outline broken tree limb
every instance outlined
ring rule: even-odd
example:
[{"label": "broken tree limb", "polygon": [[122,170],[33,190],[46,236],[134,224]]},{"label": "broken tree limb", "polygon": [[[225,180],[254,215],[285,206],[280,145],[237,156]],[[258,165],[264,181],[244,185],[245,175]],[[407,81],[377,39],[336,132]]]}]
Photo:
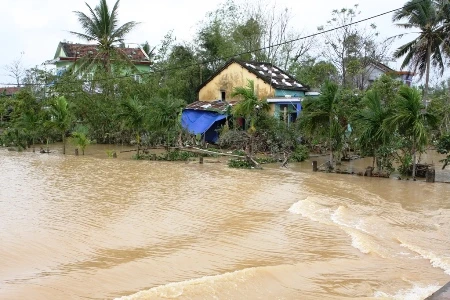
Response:
[{"label": "broken tree limb", "polygon": [[182,150],[187,151],[205,153],[216,155],[219,155],[233,157],[244,159],[245,159],[255,167],[253,168],[262,169],[261,165],[257,162],[250,156],[248,155],[244,156],[231,154],[219,152],[216,152],[203,149],[196,147],[184,147],[186,148],[182,148]]},{"label": "broken tree limb", "polygon": [[195,147],[184,147],[186,148],[181,148],[181,150],[186,151],[188,151],[196,153],[206,153],[216,155],[228,156],[233,157],[241,158],[245,159],[246,157],[247,156],[243,156],[231,154],[226,153],[218,152],[211,151]]},{"label": "broken tree limb", "polygon": [[284,153],[283,151],[284,159],[280,167],[288,168],[287,167],[287,165],[291,155],[290,152],[288,155],[285,151]]}]

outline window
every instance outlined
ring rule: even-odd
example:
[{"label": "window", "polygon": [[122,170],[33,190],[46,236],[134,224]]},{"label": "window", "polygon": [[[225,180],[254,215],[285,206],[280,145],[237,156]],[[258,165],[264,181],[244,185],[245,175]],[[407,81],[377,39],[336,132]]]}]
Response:
[{"label": "window", "polygon": [[297,117],[297,108],[296,104],[278,104],[276,107],[276,113],[281,121],[284,121],[288,126],[292,123],[296,121]]},{"label": "window", "polygon": [[221,100],[224,101],[226,100],[226,92],[223,90],[219,91],[221,92]]}]

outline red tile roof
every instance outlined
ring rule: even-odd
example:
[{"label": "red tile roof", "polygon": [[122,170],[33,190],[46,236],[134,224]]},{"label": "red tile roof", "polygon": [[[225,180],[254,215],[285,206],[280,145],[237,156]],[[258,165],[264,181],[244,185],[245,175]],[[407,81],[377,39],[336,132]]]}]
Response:
[{"label": "red tile roof", "polygon": [[11,96],[18,92],[19,92],[20,89],[22,89],[22,87],[0,87],[0,94],[3,94],[7,96]]},{"label": "red tile roof", "polygon": [[[70,59],[80,58],[90,54],[94,54],[99,51],[97,45],[87,44],[81,44],[61,42],[60,45],[67,57],[65,58],[61,57],[61,59],[72,60]],[[150,62],[147,56],[141,48],[116,48],[125,53],[130,59],[135,62],[147,63],[149,64]]]}]

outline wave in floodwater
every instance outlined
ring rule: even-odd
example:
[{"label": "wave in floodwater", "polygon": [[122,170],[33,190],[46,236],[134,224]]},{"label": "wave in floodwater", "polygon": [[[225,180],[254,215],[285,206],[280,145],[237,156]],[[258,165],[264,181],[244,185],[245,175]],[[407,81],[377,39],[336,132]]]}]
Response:
[{"label": "wave in floodwater", "polygon": [[187,280],[185,281],[171,283],[159,286],[127,296],[116,298],[116,300],[127,300],[150,299],[160,298],[173,299],[183,296],[188,297],[194,295],[207,295],[211,297],[220,291],[217,290],[228,286],[235,287],[240,282],[245,282],[250,278],[255,276],[264,269],[271,268],[269,267],[255,267],[213,276],[205,276],[200,278]]},{"label": "wave in floodwater", "polygon": [[[336,208],[329,206],[323,205],[324,199],[317,197],[308,197],[295,203],[288,210],[290,213],[300,215],[312,221],[331,226],[337,227],[344,231],[351,239],[351,245],[362,253],[367,254],[371,253],[376,254],[383,258],[392,258],[399,257],[412,259],[416,259],[417,253],[422,258],[430,261],[433,267],[442,269],[446,274],[450,275],[450,256],[446,256],[410,243],[401,241],[403,233],[397,231],[384,219],[366,213],[360,214],[350,208],[340,205]],[[416,239],[421,240],[420,236],[416,236],[411,234],[409,239]],[[376,222],[376,230],[372,230],[371,225]],[[426,228],[426,223],[422,226]]]},{"label": "wave in floodwater", "polygon": [[446,274],[450,275],[450,256],[446,257],[442,257],[438,255],[432,251],[423,249],[420,247],[406,243],[401,242],[401,246],[406,248],[418,254],[423,258],[427,260],[429,260],[433,267],[443,269]]},{"label": "wave in floodwater", "polygon": [[383,299],[402,300],[422,300],[429,296],[441,287],[437,285],[428,285],[426,286],[414,285],[411,289],[401,290],[394,294],[389,294],[384,292],[378,291],[374,293],[374,297]]},{"label": "wave in floodwater", "polygon": [[315,197],[308,197],[295,203],[287,210],[291,213],[300,215],[315,222],[331,226],[336,226],[345,232],[351,239],[351,245],[364,254],[373,253],[377,254],[382,257],[385,257],[389,255],[388,251],[381,244],[377,242],[375,237],[370,233],[365,220],[357,216],[353,216],[348,208],[341,206],[335,209],[332,207],[328,207],[316,202],[322,199]]}]

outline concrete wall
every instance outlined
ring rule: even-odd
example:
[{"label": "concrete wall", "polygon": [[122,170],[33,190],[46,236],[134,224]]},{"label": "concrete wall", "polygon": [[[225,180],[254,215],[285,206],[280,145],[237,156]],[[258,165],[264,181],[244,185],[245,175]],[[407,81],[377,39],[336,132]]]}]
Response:
[{"label": "concrete wall", "polygon": [[275,93],[275,97],[283,97],[287,95],[294,97],[304,97],[306,92],[302,91],[284,90],[276,89]]},{"label": "concrete wall", "polygon": [[233,63],[216,76],[202,88],[199,90],[199,101],[212,101],[221,99],[221,91],[225,91],[225,101],[238,100],[238,97],[231,97],[234,87],[247,86],[247,80],[253,80],[255,85],[255,89],[259,99],[264,99],[274,96],[274,89],[269,85],[252,73],[247,70],[237,63]]}]

